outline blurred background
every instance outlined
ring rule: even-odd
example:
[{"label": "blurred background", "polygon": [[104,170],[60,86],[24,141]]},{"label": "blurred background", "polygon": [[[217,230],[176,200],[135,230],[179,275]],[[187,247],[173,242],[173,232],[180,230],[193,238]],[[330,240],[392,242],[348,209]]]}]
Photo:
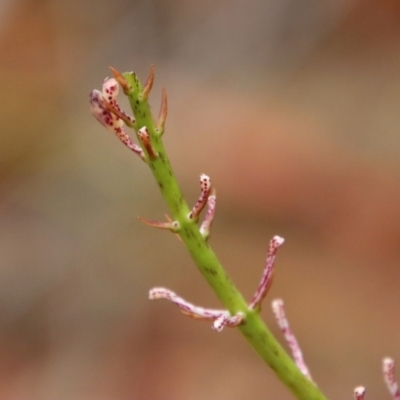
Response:
[{"label": "blurred background", "polygon": [[88,93],[101,86],[110,65],[122,71],[135,70],[144,81],[152,63],[156,68],[156,82],[150,100],[157,115],[162,87],[167,89],[170,104],[165,140],[175,171],[190,204],[198,198],[200,172],[210,174],[219,196],[211,243],[234,281],[249,299],[260,279],[269,239],[277,233],[287,240],[278,254],[274,284],[261,313],[275,334],[281,338],[269,307],[271,298],[284,297],[290,322],[299,339],[314,379],[330,399],[351,398],[355,385],[366,384],[368,399],[390,398],[381,378],[381,358],[390,354],[400,362],[399,282],[400,278],[400,135],[400,4],[394,0],[255,0],[173,1],[0,0],[0,122],[0,397],[4,400],[104,400],[135,399],[158,400],[290,399],[294,398],[251,349],[236,330],[211,331],[210,324],[188,319],[166,301],[150,302],[147,298],[150,287],[167,286],[198,305],[220,307],[217,301],[175,236],[140,224],[136,216],[162,220],[167,210],[146,166],[98,124],[89,112]]}]

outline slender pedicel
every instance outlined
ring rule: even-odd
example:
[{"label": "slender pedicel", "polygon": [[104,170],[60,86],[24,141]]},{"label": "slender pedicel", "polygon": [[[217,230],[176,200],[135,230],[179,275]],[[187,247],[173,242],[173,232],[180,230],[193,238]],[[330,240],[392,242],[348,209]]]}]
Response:
[{"label": "slender pedicel", "polygon": [[302,352],[297,340],[290,327],[287,319],[285,313],[284,307],[284,303],[282,299],[277,299],[272,302],[272,308],[279,326],[290,349],[292,353],[293,358],[296,364],[300,370],[309,380],[313,382],[311,375],[307,366],[304,360]]},{"label": "slender pedicel", "polygon": [[184,314],[199,320],[210,320],[214,321],[212,329],[221,332],[225,326],[228,327],[235,327],[244,322],[244,317],[242,313],[239,313],[233,316],[226,310],[219,310],[200,307],[188,302],[169,289],[158,287],[150,290],[149,297],[151,300],[158,299],[166,299],[172,302],[178,306]]},{"label": "slender pedicel", "polygon": [[249,305],[249,309],[261,309],[261,305],[262,301],[266,296],[271,285],[273,280],[274,270],[274,266],[277,250],[284,242],[283,238],[279,236],[274,236],[269,244],[265,266],[261,280],[257,289]]},{"label": "slender pedicel", "polygon": [[209,176],[205,175],[206,174],[201,174],[200,176],[200,180],[201,192],[199,197],[196,203],[189,214],[189,218],[192,219],[197,220],[199,216],[199,215],[207,203],[207,201],[211,191],[211,182]]},{"label": "slender pedicel", "polygon": [[208,239],[210,235],[211,224],[212,224],[215,215],[216,203],[216,193],[215,188],[212,188],[209,197],[208,195],[207,205],[207,209],[205,217],[200,227],[200,232],[203,236],[204,238]]}]

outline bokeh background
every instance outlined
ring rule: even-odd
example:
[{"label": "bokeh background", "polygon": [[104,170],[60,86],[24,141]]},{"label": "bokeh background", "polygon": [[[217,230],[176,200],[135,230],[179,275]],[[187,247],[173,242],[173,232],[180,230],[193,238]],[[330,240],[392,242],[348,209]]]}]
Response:
[{"label": "bokeh background", "polygon": [[246,297],[251,297],[262,272],[268,241],[276,233],[287,239],[279,252],[274,285],[262,313],[274,333],[281,338],[267,303],[274,297],[284,297],[292,327],[296,332],[315,380],[330,399],[351,398],[355,385],[366,384],[369,399],[390,399],[381,377],[381,358],[390,354],[400,362],[400,178],[400,4],[394,0],[234,0],[176,1],[0,0],[0,122],[0,397],[4,400],[103,400],[136,399],[157,400],[292,399],[289,393],[234,329],[216,335],[208,324],[185,318],[170,303],[147,301],[148,290],[154,286],[167,286],[197,304],[214,307],[220,306],[175,236],[140,225],[137,216],[162,220],[166,208],[146,166],[99,125],[89,113],[88,92],[100,87],[110,64],[120,70],[135,70],[144,81],[152,64],[156,65],[156,83],[150,99],[157,114],[162,86],[168,90],[170,109],[165,141],[177,176],[190,203],[198,196],[198,174],[209,173],[219,195],[211,242],[226,268]]}]

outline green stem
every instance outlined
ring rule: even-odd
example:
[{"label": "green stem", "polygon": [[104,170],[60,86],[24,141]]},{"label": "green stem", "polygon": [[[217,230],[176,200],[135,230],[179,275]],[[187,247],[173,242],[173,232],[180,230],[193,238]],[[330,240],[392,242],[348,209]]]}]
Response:
[{"label": "green stem", "polygon": [[135,73],[125,73],[124,77],[132,88],[126,92],[136,120],[136,131],[145,126],[149,132],[151,145],[158,156],[151,159],[145,150],[147,162],[151,170],[174,219],[179,223],[180,228],[178,233],[198,268],[220,300],[232,315],[240,312],[245,315],[245,323],[238,327],[247,340],[264,361],[273,369],[279,378],[293,393],[299,400],[326,400],[326,398],[318,388],[300,372],[296,365],[274,337],[261,319],[257,310],[249,310],[246,302],[225,271],[205,238],[200,234],[197,222],[188,217],[190,210],[183,196],[174,174],[161,139],[161,135],[154,122],[147,99],[143,94],[143,88]]}]

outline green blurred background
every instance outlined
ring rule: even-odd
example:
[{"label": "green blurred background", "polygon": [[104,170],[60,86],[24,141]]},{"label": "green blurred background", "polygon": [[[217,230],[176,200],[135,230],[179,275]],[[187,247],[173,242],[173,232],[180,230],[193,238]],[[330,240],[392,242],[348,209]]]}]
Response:
[{"label": "green blurred background", "polygon": [[168,90],[170,109],[164,138],[177,176],[190,203],[195,201],[199,191],[198,177],[203,171],[211,176],[219,197],[211,242],[226,268],[245,296],[250,298],[260,278],[269,240],[276,233],[287,239],[279,252],[274,285],[262,313],[272,330],[281,338],[267,303],[274,297],[284,297],[292,327],[296,332],[314,379],[330,399],[351,398],[355,385],[367,385],[367,399],[389,398],[380,373],[381,358],[390,354],[400,362],[399,271],[400,253],[400,135],[400,4],[393,0],[297,0],[114,1],[0,0],[0,122],[0,396],[2,400],[102,400],[135,399],[158,400],[242,400],[289,399],[293,398],[234,329],[215,334],[208,324],[185,318],[171,304],[146,300],[150,287],[166,286],[199,305],[216,307],[220,306],[175,236],[140,225],[137,216],[161,220],[167,210],[146,166],[99,125],[89,113],[88,94],[94,88],[100,88],[110,65],[120,70],[135,70],[144,81],[152,63],[156,68],[156,82],[150,99],[157,115],[162,86]]}]

